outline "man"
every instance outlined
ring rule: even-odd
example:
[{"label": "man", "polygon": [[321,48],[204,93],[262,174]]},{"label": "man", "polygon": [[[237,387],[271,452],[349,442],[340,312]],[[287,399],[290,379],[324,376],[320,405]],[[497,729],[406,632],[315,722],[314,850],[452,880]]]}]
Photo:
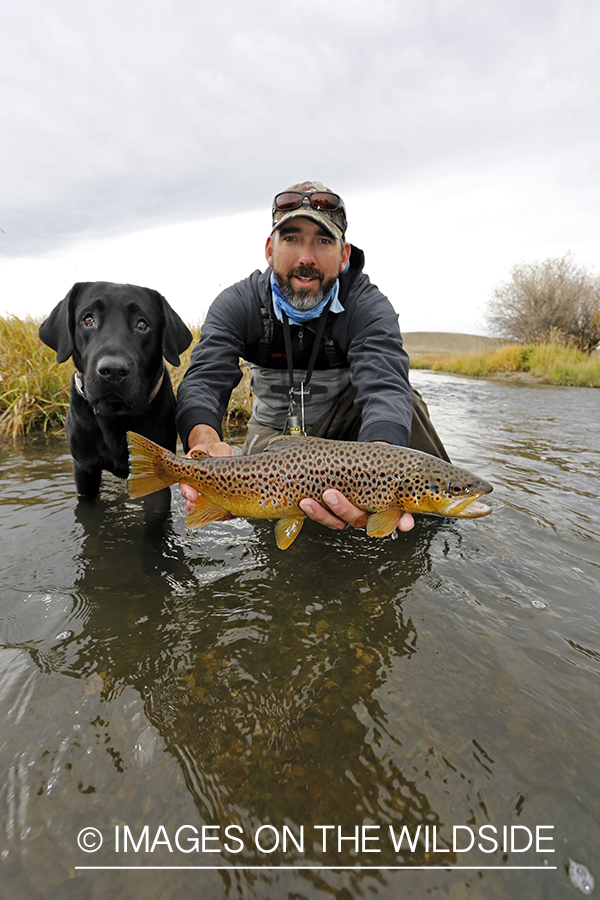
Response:
[{"label": "man", "polygon": [[[222,292],[211,306],[188,370],[178,390],[178,428],[186,450],[203,450],[213,456],[232,455],[232,448],[222,441],[221,423],[232,390],[240,380],[239,357],[250,364],[255,399],[243,453],[260,452],[272,437],[289,429],[339,440],[381,441],[420,450],[449,459],[419,395],[411,389],[408,378],[409,360],[403,348],[397,315],[390,303],[363,272],[364,254],[345,240],[346,212],[342,199],[319,182],[303,182],[276,196],[273,205],[273,228],[266,244],[267,272],[254,274]],[[332,528],[363,527],[369,515],[353,506],[339,491],[324,492],[325,509],[311,497],[299,503],[307,516]],[[198,495],[190,485],[180,485],[189,508]],[[412,515],[404,513],[397,527],[404,532],[413,527]]]}]

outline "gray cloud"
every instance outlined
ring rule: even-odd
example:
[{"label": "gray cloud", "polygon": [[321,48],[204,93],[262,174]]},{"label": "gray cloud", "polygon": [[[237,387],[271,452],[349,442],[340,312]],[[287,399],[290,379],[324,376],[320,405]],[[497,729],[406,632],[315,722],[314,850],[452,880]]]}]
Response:
[{"label": "gray cloud", "polygon": [[108,0],[97,6],[66,0],[29,0],[7,11],[0,41],[0,76],[4,85],[0,129],[0,164],[3,175],[0,246],[3,255],[53,253],[74,236],[118,233],[152,225],[266,207],[273,192],[302,177],[319,178],[340,191],[406,182],[428,170],[455,168],[457,172],[520,161],[555,160],[555,177],[591,207],[598,202],[598,98],[600,79],[597,44],[600,9],[590,0],[498,0],[486,4],[451,0],[293,0],[247,4],[244,0],[204,3],[176,0],[168,5],[140,0]]}]

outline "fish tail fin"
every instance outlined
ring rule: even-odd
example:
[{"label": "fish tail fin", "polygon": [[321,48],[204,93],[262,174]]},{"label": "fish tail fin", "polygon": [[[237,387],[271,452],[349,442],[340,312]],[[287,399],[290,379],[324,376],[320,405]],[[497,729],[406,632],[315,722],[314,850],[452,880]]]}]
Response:
[{"label": "fish tail fin", "polygon": [[129,493],[131,498],[138,498],[162,489],[174,483],[179,479],[171,473],[165,464],[171,453],[148,439],[133,432],[128,432],[130,474],[128,479]]}]

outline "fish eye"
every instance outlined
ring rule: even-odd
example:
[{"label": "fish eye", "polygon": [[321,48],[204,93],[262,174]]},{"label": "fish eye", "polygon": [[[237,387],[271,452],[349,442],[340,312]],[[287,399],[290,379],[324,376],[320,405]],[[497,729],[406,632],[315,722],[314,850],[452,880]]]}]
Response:
[{"label": "fish eye", "polygon": [[141,332],[146,332],[148,331],[150,326],[149,325],[144,319],[140,319],[136,324],[136,329]]},{"label": "fish eye", "polygon": [[448,484],[448,491],[456,495],[460,494],[464,491],[464,487],[461,483],[456,482]]}]

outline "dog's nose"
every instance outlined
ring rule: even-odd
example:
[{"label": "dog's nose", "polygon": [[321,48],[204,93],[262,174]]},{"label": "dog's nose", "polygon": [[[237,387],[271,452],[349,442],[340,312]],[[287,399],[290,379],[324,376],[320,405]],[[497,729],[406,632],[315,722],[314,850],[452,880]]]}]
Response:
[{"label": "dog's nose", "polygon": [[131,369],[129,364],[124,358],[106,356],[99,360],[96,367],[97,372],[100,377],[112,383],[117,383],[123,380],[129,376]]}]

